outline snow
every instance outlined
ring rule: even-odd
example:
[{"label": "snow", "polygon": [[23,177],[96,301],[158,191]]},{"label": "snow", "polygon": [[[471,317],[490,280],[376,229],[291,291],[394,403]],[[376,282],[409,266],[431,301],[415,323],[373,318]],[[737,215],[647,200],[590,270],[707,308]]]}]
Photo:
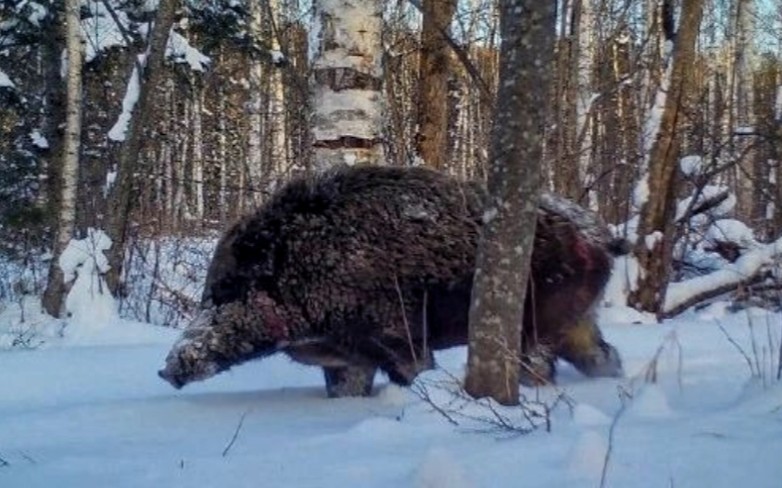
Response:
[{"label": "snow", "polygon": [[166,56],[172,58],[177,62],[188,64],[192,70],[204,72],[210,64],[210,59],[195,48],[191,46],[186,38],[173,30],[171,30],[166,47]]},{"label": "snow", "polygon": [[648,199],[649,195],[648,176],[649,176],[647,172],[638,182],[634,188],[632,194],[632,203],[634,208],[638,209],[642,208]]},{"label": "snow", "polygon": [[779,254],[782,249],[782,238],[774,242],[762,245],[758,244],[756,248],[745,253],[733,263],[726,264],[720,269],[705,275],[670,284],[666,294],[664,309],[671,312],[690,298],[706,291],[732,285],[737,285],[756,274],[759,269],[772,264],[779,259]]},{"label": "snow", "polygon": [[[500,486],[559,487],[595,487],[605,473],[606,486],[657,487],[661,486],[774,487],[779,485],[778,453],[782,450],[782,384],[770,377],[764,382],[753,376],[731,339],[750,352],[753,336],[748,320],[769,325],[767,348],[777,351],[782,337],[782,315],[756,310],[741,314],[692,313],[662,324],[629,325],[636,317],[622,307],[612,307],[614,322],[601,319],[604,333],[624,357],[626,379],[586,379],[565,363],[560,365],[559,386],[534,390],[523,387],[522,394],[553,406],[554,398],[567,397],[550,414],[551,432],[541,428],[523,436],[497,427],[486,402],[471,402],[456,395],[451,374],[461,379],[467,357],[463,347],[437,353],[440,370],[424,373],[411,390],[380,382],[371,398],[326,399],[319,369],[297,365],[280,356],[245,364],[205,382],[175,391],[155,375],[178,331],[92,314],[92,304],[81,303],[60,334],[40,332],[44,344],[37,348],[0,351],[0,391],[14,393],[0,395],[0,460],[0,486],[21,487],[77,486],[82,487],[241,486],[470,488]],[[107,242],[94,232],[79,274]],[[493,406],[496,412],[523,426],[521,409]],[[457,425],[451,424],[419,394],[424,390],[438,407],[451,410]],[[776,355],[759,355],[771,372],[776,365]],[[93,336],[73,336],[78,329],[99,329]],[[12,315],[10,306],[0,317],[0,330]],[[89,284],[76,281],[75,293],[84,294]],[[67,262],[75,266],[77,251],[71,250]],[[657,381],[653,383],[643,381],[653,369]]]},{"label": "snow", "polygon": [[[715,217],[719,217],[724,216],[732,212],[736,205],[737,200],[734,194],[730,191],[728,187],[721,185],[705,185],[697,196],[696,204],[699,204],[706,200],[716,198],[720,193],[728,192],[728,197],[719,204],[708,211],[708,215]],[[690,206],[693,197],[691,196],[678,201],[677,207],[676,220],[681,219]]]},{"label": "snow", "polygon": [[29,7],[29,11],[28,22],[35,26],[40,27],[41,21],[45,19],[48,13],[47,7],[38,2],[31,1],[18,2],[20,4],[16,6],[17,10],[23,6]]},{"label": "snow", "polygon": [[645,236],[644,240],[646,248],[652,251],[657,244],[662,241],[663,237],[663,233],[660,231],[653,231],[652,233]]},{"label": "snow", "polygon": [[271,59],[273,64],[278,66],[281,65],[286,62],[286,58],[285,56],[281,51],[277,50],[272,50],[270,51]]},{"label": "snow", "polygon": [[39,129],[34,129],[29,135],[33,145],[39,148],[44,149],[48,149],[49,145],[48,141],[41,133]]},{"label": "snow", "polygon": [[6,73],[1,70],[0,71],[0,88],[6,87],[11,88],[15,88],[14,84],[11,80]]},{"label": "snow", "polygon": [[[85,40],[85,45],[84,62],[88,63],[97,57],[101,53],[113,47],[126,45],[125,39],[120,28],[114,20],[103,2],[86,2],[86,6],[90,11],[90,16],[81,21],[82,36]],[[132,24],[129,20],[126,13],[120,9],[116,9],[115,12],[121,25],[128,26]]]},{"label": "snow", "polygon": [[718,219],[707,230],[705,236],[709,241],[724,241],[736,243],[744,247],[748,247],[753,248],[759,245],[755,238],[754,231],[742,222],[734,219]]},{"label": "snow", "polygon": [[88,236],[83,239],[72,239],[59,258],[59,263],[64,275],[64,279],[66,283],[76,280],[66,300],[66,311],[73,320],[73,327],[78,331],[67,335],[70,339],[75,334],[83,336],[90,333],[96,328],[104,327],[118,316],[116,304],[107,289],[101,275],[109,269],[108,262],[104,252],[111,248],[111,240],[104,232],[93,229],[88,229]]},{"label": "snow", "polygon": [[145,61],[145,55],[138,55],[138,63],[139,64],[134,66],[122,104],[122,111],[115,123],[109,131],[108,135],[109,139],[120,142],[125,140],[126,135],[129,123],[131,119],[132,113],[139,96],[139,81],[138,65],[141,65],[143,66]]},{"label": "snow", "polygon": [[696,176],[703,172],[703,158],[699,155],[690,155],[680,159],[680,166],[681,170],[684,175],[689,177]]}]

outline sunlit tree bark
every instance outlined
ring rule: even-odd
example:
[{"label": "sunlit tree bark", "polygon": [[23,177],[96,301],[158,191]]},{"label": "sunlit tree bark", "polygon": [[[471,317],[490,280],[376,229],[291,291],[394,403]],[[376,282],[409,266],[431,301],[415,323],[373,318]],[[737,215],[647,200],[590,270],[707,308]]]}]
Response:
[{"label": "sunlit tree bark", "polygon": [[500,78],[489,162],[488,185],[490,197],[485,213],[478,253],[469,319],[469,340],[468,369],[465,385],[466,391],[475,397],[490,397],[505,405],[518,404],[521,325],[537,216],[544,123],[554,44],[555,2],[539,2],[532,0],[503,0],[500,7],[502,44],[500,50]]},{"label": "sunlit tree bark", "polygon": [[678,166],[680,151],[681,136],[679,130],[685,119],[685,104],[690,72],[695,60],[695,43],[698,35],[703,9],[703,0],[684,0],[682,4],[681,19],[674,46],[671,71],[661,120],[652,146],[646,183],[648,188],[647,197],[641,208],[638,238],[634,251],[642,270],[636,288],[628,298],[629,304],[639,309],[660,314],[665,298],[665,290],[670,276],[675,226],[674,222],[677,185],[680,179]]},{"label": "sunlit tree bark", "polygon": [[423,0],[423,22],[421,38],[421,51],[419,61],[419,90],[417,147],[419,155],[427,165],[437,169],[444,169],[449,162],[451,153],[448,142],[449,112],[449,99],[448,78],[451,73],[450,64],[450,49],[444,36],[448,34],[450,24],[456,8],[456,0]]}]

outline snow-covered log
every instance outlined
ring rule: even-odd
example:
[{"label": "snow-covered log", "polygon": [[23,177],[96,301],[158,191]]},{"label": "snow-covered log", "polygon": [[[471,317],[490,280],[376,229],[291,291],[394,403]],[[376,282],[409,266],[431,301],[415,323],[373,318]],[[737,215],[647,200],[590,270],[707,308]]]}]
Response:
[{"label": "snow-covered log", "polygon": [[740,286],[749,284],[755,281],[774,261],[782,256],[782,237],[776,241],[763,245],[746,253],[734,262],[714,272],[679,282],[669,284],[663,309],[663,316],[670,317],[678,314],[690,307],[707,299],[715,297],[735,289]]}]

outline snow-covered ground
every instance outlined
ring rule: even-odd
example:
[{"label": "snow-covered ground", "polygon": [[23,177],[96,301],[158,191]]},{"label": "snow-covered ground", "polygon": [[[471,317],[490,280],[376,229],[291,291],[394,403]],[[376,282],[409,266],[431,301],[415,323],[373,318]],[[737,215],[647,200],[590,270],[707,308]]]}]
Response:
[{"label": "snow-covered ground", "polygon": [[[567,397],[550,413],[550,433],[544,427],[524,436],[496,427],[491,408],[463,403],[441,384],[450,382],[443,371],[426,372],[415,387],[419,394],[381,382],[374,398],[326,399],[319,370],[294,364],[282,356],[248,364],[177,392],[155,375],[177,334],[174,330],[116,319],[100,328],[91,327],[87,313],[65,327],[62,340],[42,332],[44,343],[32,351],[16,348],[0,352],[0,487],[354,487],[599,487],[608,450],[605,487],[782,487],[782,384],[775,380],[782,316],[761,311],[728,315],[716,304],[708,310],[662,324],[632,324],[631,316],[623,310],[606,310],[602,317],[604,332],[623,354],[628,377],[620,380],[585,378],[563,364],[558,387],[523,391],[527,398],[549,404],[561,393]],[[438,354],[441,367],[461,377],[466,357],[464,348]],[[527,427],[519,408],[497,410],[519,427]],[[421,398],[422,387],[458,425],[454,425]],[[644,374],[656,357],[656,383],[644,382]],[[737,346],[741,346],[760,373],[754,375]]]}]

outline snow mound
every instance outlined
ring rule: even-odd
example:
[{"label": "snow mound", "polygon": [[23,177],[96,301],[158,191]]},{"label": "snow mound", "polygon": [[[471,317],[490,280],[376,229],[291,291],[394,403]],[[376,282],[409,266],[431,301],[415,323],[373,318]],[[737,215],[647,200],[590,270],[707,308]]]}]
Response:
[{"label": "snow mound", "polygon": [[674,413],[669,404],[664,391],[657,384],[649,384],[639,391],[633,400],[627,415],[637,418],[660,419],[673,417]]},{"label": "snow mound", "polygon": [[606,436],[599,432],[592,430],[585,430],[578,438],[569,453],[568,460],[568,469],[571,474],[579,478],[599,479],[601,475],[606,453],[608,449],[608,442]]},{"label": "snow mound", "polygon": [[604,413],[602,411],[591,405],[579,403],[575,407],[573,413],[574,424],[585,427],[597,427],[610,425],[611,419]]},{"label": "snow mound", "polygon": [[63,271],[65,283],[74,281],[65,302],[67,315],[73,322],[68,326],[70,339],[83,343],[93,333],[116,321],[118,313],[117,306],[101,275],[110,268],[104,252],[111,247],[111,239],[102,231],[88,228],[88,236],[83,239],[72,239],[60,257],[59,264]]},{"label": "snow mound", "polygon": [[435,447],[428,450],[416,471],[414,487],[419,488],[470,488],[476,486],[469,479],[460,462],[449,452],[445,448]]}]

